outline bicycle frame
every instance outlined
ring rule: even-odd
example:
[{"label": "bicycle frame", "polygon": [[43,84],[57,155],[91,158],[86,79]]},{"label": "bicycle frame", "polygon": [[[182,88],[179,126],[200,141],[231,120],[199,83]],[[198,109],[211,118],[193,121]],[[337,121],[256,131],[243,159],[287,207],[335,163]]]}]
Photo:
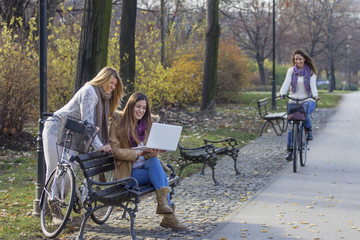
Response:
[{"label": "bicycle frame", "polygon": [[[293,172],[297,172],[297,159],[299,154],[299,158],[301,166],[305,166],[306,160],[306,155],[308,147],[307,144],[308,144],[307,139],[307,135],[304,130],[304,122],[306,121],[298,120],[291,120],[293,126],[291,132],[291,139],[293,151]],[[282,98],[286,97],[292,100],[296,101],[297,105],[300,102],[313,97],[307,97],[303,99],[296,99],[291,97],[287,95],[283,95]]]},{"label": "bicycle frame", "polygon": [[[46,181],[40,202],[41,214],[40,214],[42,230],[45,236],[52,238],[56,237],[64,228],[72,212],[80,213],[82,208],[87,204],[87,184],[82,177],[84,175],[78,173],[75,158],[71,154],[70,150],[83,152],[88,150],[87,146],[89,145],[95,136],[93,129],[97,131],[94,125],[77,120],[72,120],[65,116],[63,122],[60,121],[60,127],[62,123],[63,130],[58,136],[57,146],[62,146],[60,157],[58,151],[58,162],[57,166]],[[95,211],[91,216],[96,223],[101,224],[107,220],[111,213],[113,207],[109,207],[105,213],[95,214]],[[86,143],[81,140],[87,136]],[[112,177],[110,174],[109,181]],[[85,134],[84,136],[80,134]]]}]

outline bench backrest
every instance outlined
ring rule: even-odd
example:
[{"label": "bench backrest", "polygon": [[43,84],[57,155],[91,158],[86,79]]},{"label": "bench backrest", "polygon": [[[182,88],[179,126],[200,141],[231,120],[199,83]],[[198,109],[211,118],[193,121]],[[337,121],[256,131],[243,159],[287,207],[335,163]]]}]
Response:
[{"label": "bench backrest", "polygon": [[77,155],[75,158],[83,172],[86,178],[90,178],[99,174],[111,171],[115,169],[115,166],[113,156],[103,152],[97,151],[99,152],[93,152],[86,154]]},{"label": "bench backrest", "polygon": [[262,118],[266,116],[267,115],[268,115],[267,107],[268,101],[268,100],[269,99],[266,98],[258,100],[258,106],[260,118],[261,116]]}]

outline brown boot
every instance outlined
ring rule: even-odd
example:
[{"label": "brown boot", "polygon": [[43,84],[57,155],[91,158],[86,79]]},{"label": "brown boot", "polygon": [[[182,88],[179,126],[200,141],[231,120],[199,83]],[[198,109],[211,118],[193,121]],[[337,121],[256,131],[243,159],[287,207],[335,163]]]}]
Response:
[{"label": "brown boot", "polygon": [[158,202],[157,207],[156,214],[169,214],[173,213],[173,211],[168,202],[168,193],[170,192],[170,188],[166,187],[162,187],[162,188],[156,190],[157,204]]},{"label": "brown boot", "polygon": [[167,228],[171,228],[173,230],[188,230],[188,226],[184,223],[181,223],[178,219],[175,214],[175,205],[172,206],[173,213],[171,214],[164,214],[162,219],[160,223],[160,226]]}]

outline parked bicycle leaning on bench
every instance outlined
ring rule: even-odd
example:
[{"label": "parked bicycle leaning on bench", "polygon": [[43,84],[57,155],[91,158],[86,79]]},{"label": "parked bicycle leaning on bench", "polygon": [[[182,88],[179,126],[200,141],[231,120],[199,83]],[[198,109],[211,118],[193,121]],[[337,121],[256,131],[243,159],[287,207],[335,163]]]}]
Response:
[{"label": "parked bicycle leaning on bench", "polygon": [[[305,129],[308,134],[308,140],[313,140],[312,131],[312,127],[311,123],[310,114],[315,110],[316,104],[315,100],[318,100],[318,93],[316,85],[316,69],[314,65],[313,60],[304,51],[300,50],[296,50],[292,57],[292,62],[293,66],[288,69],[286,77],[284,82],[277,97],[282,97],[280,96],[286,95],[290,87],[290,91],[289,98],[302,99],[308,98],[306,100],[309,104],[306,121],[304,123]],[[286,157],[288,161],[292,160],[293,151],[291,137],[292,130],[288,128],[288,134],[287,149],[288,153]],[[288,103],[298,103],[295,101],[290,99]],[[303,101],[300,101],[299,104],[303,104]],[[312,96],[312,99],[307,97]]]},{"label": "parked bicycle leaning on bench", "polygon": [[[98,129],[95,125],[64,115],[60,118],[59,133],[57,139],[57,145],[62,147],[62,151],[58,160],[57,165],[47,179],[42,194],[40,201],[40,207],[41,211],[40,216],[41,227],[43,232],[46,237],[53,238],[60,234],[63,229],[70,218],[71,212],[80,213],[82,208],[85,207],[87,199],[87,183],[84,178],[83,174],[79,174],[80,169],[76,167],[78,165],[73,156],[69,156],[70,150],[74,152],[84,153],[88,151],[93,140],[97,133]],[[96,223],[101,224],[105,222],[109,217],[112,210],[112,206],[107,207],[99,211],[91,213],[91,217]],[[110,182],[112,179],[111,172],[105,176]],[[93,204],[97,205],[96,200]]]}]

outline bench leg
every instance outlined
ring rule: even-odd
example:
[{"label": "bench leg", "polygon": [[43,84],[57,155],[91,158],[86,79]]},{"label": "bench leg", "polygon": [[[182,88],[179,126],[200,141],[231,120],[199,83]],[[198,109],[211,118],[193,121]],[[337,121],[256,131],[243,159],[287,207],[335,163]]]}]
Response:
[{"label": "bench leg", "polygon": [[81,225],[77,240],[83,240],[83,236],[86,223],[87,220],[91,215],[94,211],[94,209],[89,210],[91,211],[86,211],[85,215],[84,213],[84,218]]},{"label": "bench leg", "polygon": [[260,132],[260,136],[261,136],[263,132],[268,126],[270,123],[273,128],[275,132],[278,136],[281,136],[283,132],[285,132],[287,128],[287,122],[286,120],[286,124],[284,119],[276,119],[276,125],[277,125],[279,129],[278,130],[273,122],[272,121],[274,120],[267,120],[263,125]]},{"label": "bench leg", "polygon": [[122,219],[127,219],[126,217],[126,213],[128,214],[130,219],[130,223],[129,230],[133,240],[137,240],[137,238],[134,232],[134,221],[136,214],[135,216],[135,212],[139,211],[137,209],[137,204],[136,202],[134,203],[135,205],[134,209],[133,209],[129,207],[130,201],[125,204],[126,205],[120,204],[120,207],[124,210],[122,215]]},{"label": "bench leg", "polygon": [[205,171],[206,163],[204,162],[201,173],[202,175],[206,174],[203,172]]},{"label": "bench leg", "polygon": [[266,121],[262,126],[261,130],[259,135],[261,136],[264,130],[267,128],[269,121]]},{"label": "bench leg", "polygon": [[185,166],[180,165],[179,172],[178,176],[181,177],[182,171],[184,170]]},{"label": "bench leg", "polygon": [[276,129],[274,124],[272,124],[275,131],[278,136],[281,136],[283,132],[285,132],[287,129],[288,124],[287,120],[285,124],[285,119],[276,119],[276,122],[279,129],[279,133]]},{"label": "bench leg", "polygon": [[288,123],[287,119],[282,119],[282,126],[281,131],[284,132],[286,131],[288,127]]},{"label": "bench leg", "polygon": [[129,214],[130,220],[130,225],[129,230],[133,240],[137,240],[136,236],[134,232],[134,216],[133,212],[129,209],[125,207],[124,209],[123,207],[124,211],[125,211]]},{"label": "bench leg", "polygon": [[234,163],[234,169],[236,173],[236,175],[240,175],[240,172],[237,168],[237,161],[238,153],[234,153],[236,154],[230,154],[229,156],[233,159]]},{"label": "bench leg", "polygon": [[208,166],[211,168],[212,172],[212,178],[214,182],[214,185],[217,186],[219,185],[219,183],[215,178],[215,167],[211,165]]}]

